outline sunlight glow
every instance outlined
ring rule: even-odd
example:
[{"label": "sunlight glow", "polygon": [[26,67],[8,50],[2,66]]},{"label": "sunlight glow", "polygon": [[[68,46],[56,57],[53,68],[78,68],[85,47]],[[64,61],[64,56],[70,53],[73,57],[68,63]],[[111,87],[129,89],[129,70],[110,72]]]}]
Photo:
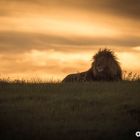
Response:
[{"label": "sunlight glow", "polygon": [[134,71],[132,72],[136,71],[134,72],[139,72],[140,66],[139,68],[139,64],[140,64],[138,60],[140,60],[140,54],[139,53],[137,54],[138,53],[135,54],[131,52],[121,52],[123,53],[119,53],[118,55],[121,61],[122,66],[124,70]]},{"label": "sunlight glow", "polygon": [[[34,77],[31,75],[38,75],[39,78],[44,78],[49,79],[53,78],[57,79],[58,78],[62,79],[66,75],[70,73],[74,73],[79,72],[86,70],[91,66],[92,60],[93,55],[101,48],[107,48],[113,50],[117,55],[120,63],[123,70],[135,72],[140,73],[140,21],[134,17],[135,18],[131,18],[130,15],[127,16],[115,13],[116,12],[108,12],[108,6],[105,12],[97,7],[91,9],[90,4],[88,9],[84,7],[80,6],[79,7],[66,5],[64,4],[66,1],[57,2],[55,1],[43,1],[43,3],[38,1],[34,2],[31,0],[20,1],[16,0],[2,0],[0,3],[1,7],[0,8],[0,61],[1,65],[0,70],[0,74],[12,77],[19,78],[23,77],[27,79]],[[77,4],[81,1],[72,1]],[[72,4],[72,2],[68,1]]]},{"label": "sunlight glow", "polygon": [[[49,34],[69,35],[84,36],[94,37],[102,36],[109,37],[116,36],[120,35],[120,32],[117,30],[113,28],[105,26],[105,25],[100,23],[100,24],[96,22],[89,23],[85,21],[81,21],[83,22],[76,20],[72,21],[72,20],[59,19],[57,20],[46,16],[44,17],[39,16],[34,17],[34,16],[32,17],[20,17],[16,18],[12,17],[11,20],[9,17],[3,19],[3,24],[1,23],[0,31],[1,30],[9,30],[22,31],[35,32]],[[10,21],[10,25],[8,27],[8,25]]]},{"label": "sunlight glow", "polygon": [[140,46],[136,46],[138,47],[134,47],[133,50],[140,51]]}]

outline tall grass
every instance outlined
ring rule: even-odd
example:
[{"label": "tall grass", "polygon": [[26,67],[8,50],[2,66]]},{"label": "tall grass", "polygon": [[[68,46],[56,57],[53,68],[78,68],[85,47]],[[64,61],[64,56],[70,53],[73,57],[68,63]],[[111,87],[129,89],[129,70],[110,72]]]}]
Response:
[{"label": "tall grass", "polygon": [[131,140],[136,139],[135,134],[139,129],[140,119],[140,84],[139,82],[140,80],[138,76],[132,76],[131,74],[127,74],[124,78],[124,80],[119,82],[109,82],[75,83],[61,83],[61,81],[48,81],[46,82],[36,79],[30,81],[24,80],[12,80],[9,78],[0,80],[0,139],[5,140],[23,140],[27,139],[42,140],[42,139],[49,140],[57,139],[66,140],[104,140],[108,139],[113,140],[125,140],[123,139]]},{"label": "tall grass", "polygon": [[128,81],[140,81],[140,75],[136,73],[131,72],[123,71],[123,80]]},{"label": "tall grass", "polygon": [[[48,83],[61,83],[61,80],[57,79],[59,80],[50,79],[50,80],[43,81],[42,79],[38,78],[35,77],[30,79],[30,80],[23,79],[19,80],[20,79],[15,79],[13,80],[9,78],[11,77],[3,78],[0,77],[0,83],[3,84],[1,83],[9,84],[7,83],[12,84],[12,83],[15,84],[27,84],[27,83],[31,84],[35,84]],[[122,77],[123,79],[123,81],[140,81],[140,75],[136,73],[131,72],[123,71]]]},{"label": "tall grass", "polygon": [[125,81],[123,82],[104,82],[82,83],[36,83],[38,82],[33,83],[14,81],[16,82],[11,82],[0,84],[0,139],[5,140],[22,140],[29,139],[40,140],[44,139],[49,140],[59,140],[57,139],[66,140],[104,140],[108,139],[115,140],[125,140],[123,139],[131,140],[135,139],[135,132],[139,130],[140,118],[140,101],[139,103],[140,95],[140,89],[139,82],[134,81],[134,82]]}]

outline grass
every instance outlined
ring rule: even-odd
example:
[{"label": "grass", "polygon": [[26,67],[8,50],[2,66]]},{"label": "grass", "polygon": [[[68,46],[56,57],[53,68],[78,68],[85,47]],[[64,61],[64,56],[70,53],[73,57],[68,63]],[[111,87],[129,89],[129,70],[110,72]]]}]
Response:
[{"label": "grass", "polygon": [[76,140],[78,139],[83,140],[103,140],[101,139],[121,140],[128,139],[126,140],[136,139],[135,134],[136,131],[140,130],[140,84],[139,80],[135,81],[109,82],[80,83],[71,84],[54,83],[30,83],[23,81],[17,81],[13,82],[5,81],[1,80],[0,85],[0,139],[5,140],[23,140],[27,139],[40,140],[44,139],[49,140],[55,139]]}]

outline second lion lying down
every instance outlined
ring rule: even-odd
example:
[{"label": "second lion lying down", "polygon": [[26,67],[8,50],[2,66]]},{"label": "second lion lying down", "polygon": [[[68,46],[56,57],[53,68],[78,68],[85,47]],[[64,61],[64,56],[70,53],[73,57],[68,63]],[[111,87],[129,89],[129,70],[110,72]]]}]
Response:
[{"label": "second lion lying down", "polygon": [[93,57],[93,61],[90,69],[84,72],[74,74],[70,74],[64,78],[62,82],[84,82],[101,81],[115,81],[122,80],[122,71],[118,61],[116,57],[112,51],[108,49],[102,49],[104,50],[99,50]]}]

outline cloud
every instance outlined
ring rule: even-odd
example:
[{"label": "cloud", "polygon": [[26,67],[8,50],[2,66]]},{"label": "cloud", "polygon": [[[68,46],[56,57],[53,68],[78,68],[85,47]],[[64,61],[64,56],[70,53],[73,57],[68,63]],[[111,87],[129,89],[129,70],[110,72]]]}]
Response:
[{"label": "cloud", "polygon": [[96,0],[86,0],[88,1],[81,0],[83,1],[79,1],[79,6],[80,4],[83,8],[84,9],[85,7],[88,11],[88,9],[92,11],[96,10],[96,9],[102,12],[110,13],[116,15],[125,17],[130,18],[140,19],[140,1],[138,0],[104,0],[100,1]]},{"label": "cloud", "polygon": [[[90,68],[92,55],[96,53],[98,49],[95,52],[94,48],[90,50],[85,49],[83,52],[81,48],[78,52],[72,52],[64,53],[63,51],[59,50],[50,50],[46,51],[42,50],[33,50],[28,52],[24,52],[20,54],[15,55],[14,53],[11,53],[7,55],[3,54],[4,55],[0,55],[0,59],[1,65],[0,70],[2,77],[4,73],[6,78],[9,76],[14,78],[18,78],[22,79],[22,77],[29,79],[33,77],[36,78],[38,77],[45,80],[46,79],[56,78],[57,79],[61,79],[66,75],[70,73],[75,73],[79,72],[84,71]],[[139,62],[136,60],[139,60],[140,56],[140,51],[135,53],[130,49],[132,51],[129,51],[124,48],[124,50],[119,49],[119,53],[116,49],[115,53],[116,52],[120,62],[121,62],[123,70],[127,70],[135,72],[140,72]]]},{"label": "cloud", "polygon": [[[136,20],[139,20],[140,18],[140,0],[99,0],[77,0],[79,1],[71,0],[62,0],[64,1],[56,0],[21,0],[23,1],[15,0],[1,0],[0,4],[2,5],[2,4],[6,6],[4,7],[8,7],[2,12],[5,16],[6,12],[6,11],[10,13],[12,8],[14,9],[14,11],[18,9],[20,12],[20,9],[22,9],[27,12],[29,13],[30,12],[25,10],[28,9],[32,8],[31,13],[33,9],[37,11],[37,7],[36,6],[49,9],[52,8],[53,9],[60,7],[69,7],[71,10],[76,9],[82,9],[87,11],[94,12],[98,11],[99,12],[104,13],[121,16],[125,18],[132,18]],[[0,9],[3,8],[1,5]],[[20,7],[21,8],[19,9],[18,7]],[[26,7],[26,8],[23,7],[27,6]],[[15,8],[16,6],[17,8]]]},{"label": "cloud", "polygon": [[82,55],[77,56],[77,54],[69,53],[71,54],[67,55],[60,51],[52,51],[50,50],[46,52],[37,50],[32,50],[32,51],[16,55],[13,53],[12,53],[8,55],[0,55],[0,60],[1,64],[0,71],[2,76],[7,78],[9,76],[14,78],[18,78],[22,79],[22,77],[29,79],[32,77],[36,78],[38,77],[42,79],[47,79],[56,78],[56,79],[64,77],[65,74],[66,76],[66,73],[75,72],[81,71],[81,70],[86,68],[86,67],[90,61],[87,62],[83,60],[80,60],[81,56]]},{"label": "cloud", "polygon": [[140,72],[139,62],[140,54],[139,48],[140,44],[140,32],[139,28],[140,10],[140,0],[69,0],[0,0],[0,64],[1,62],[0,72],[8,75],[26,74],[27,78],[32,77],[33,73],[37,73],[41,77],[54,77],[64,77],[64,75],[71,73],[85,70],[89,68],[91,63],[91,59],[98,49],[107,47],[112,49],[116,52],[118,57],[124,68]]},{"label": "cloud", "polygon": [[90,48],[98,46],[112,46],[133,47],[140,46],[140,39],[139,37],[131,36],[125,36],[117,38],[109,38],[97,37],[90,38],[82,37],[78,37],[50,35],[45,34],[33,33],[16,32],[6,31],[1,31],[0,34],[0,52],[19,53],[27,52],[34,49],[40,50],[44,50],[51,49],[64,51],[71,50],[75,51],[77,49],[81,49],[90,47]]}]

